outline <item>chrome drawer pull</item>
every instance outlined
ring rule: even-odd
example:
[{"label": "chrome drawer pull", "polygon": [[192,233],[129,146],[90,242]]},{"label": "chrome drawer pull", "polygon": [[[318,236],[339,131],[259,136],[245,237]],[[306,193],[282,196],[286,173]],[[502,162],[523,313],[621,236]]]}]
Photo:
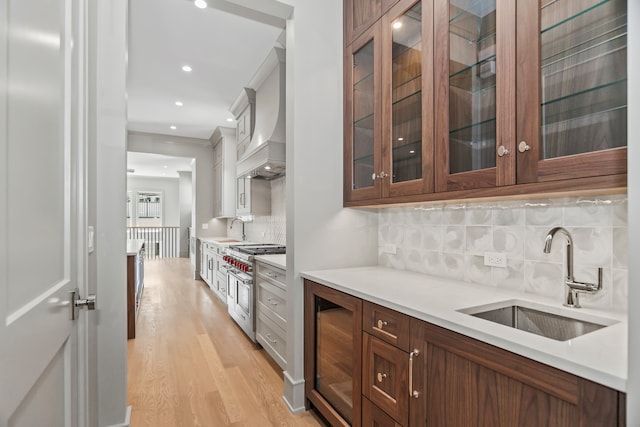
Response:
[{"label": "chrome drawer pull", "polygon": [[266,334],[266,338],[273,344],[276,344],[277,342],[277,340],[274,340],[271,336],[271,334]]},{"label": "chrome drawer pull", "polygon": [[409,355],[409,393],[410,397],[416,398],[416,399],[420,397],[420,392],[416,391],[418,390],[413,390],[413,365],[414,357],[417,357],[420,353],[419,349],[414,349]]},{"label": "chrome drawer pull", "polygon": [[271,305],[276,306],[279,304],[277,302],[273,302],[273,299],[271,298],[267,298],[267,300]]}]

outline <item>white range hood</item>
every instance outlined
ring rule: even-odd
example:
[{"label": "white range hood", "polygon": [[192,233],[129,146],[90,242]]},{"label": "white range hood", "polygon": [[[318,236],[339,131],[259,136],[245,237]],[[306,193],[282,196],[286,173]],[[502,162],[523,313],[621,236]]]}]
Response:
[{"label": "white range hood", "polygon": [[283,175],[285,171],[285,135],[286,131],[285,122],[285,50],[281,48],[274,48],[267,57],[248,86],[255,89],[256,106],[255,111],[255,127],[252,138],[246,151],[237,162],[237,176],[249,176],[266,179],[271,179]]}]

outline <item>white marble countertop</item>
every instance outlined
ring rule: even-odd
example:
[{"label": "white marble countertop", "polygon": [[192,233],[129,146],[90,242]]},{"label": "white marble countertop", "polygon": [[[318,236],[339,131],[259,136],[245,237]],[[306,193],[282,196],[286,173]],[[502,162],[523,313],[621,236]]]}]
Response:
[{"label": "white marble countertop", "polygon": [[[513,292],[400,270],[375,266],[343,269],[303,272],[302,276],[324,285],[387,307],[417,318],[549,365],[626,393],[628,352],[627,343],[628,322],[626,314],[585,308],[575,309],[563,307],[561,302],[533,295]],[[567,341],[558,341],[515,329],[462,313],[457,310],[504,301],[514,299],[550,307],[559,314],[605,318],[618,322],[612,325]]]},{"label": "white marble countertop", "polygon": [[214,244],[221,246],[227,246],[239,244],[249,244],[253,242],[239,240],[232,237],[222,236],[218,237],[199,237],[198,239],[203,242],[207,243]]},{"label": "white marble countertop", "polygon": [[128,239],[127,242],[127,256],[130,256],[137,255],[140,251],[145,241],[144,239]]},{"label": "white marble countertop", "polygon": [[286,254],[273,254],[271,255],[260,255],[255,257],[256,260],[284,270],[286,270]]}]

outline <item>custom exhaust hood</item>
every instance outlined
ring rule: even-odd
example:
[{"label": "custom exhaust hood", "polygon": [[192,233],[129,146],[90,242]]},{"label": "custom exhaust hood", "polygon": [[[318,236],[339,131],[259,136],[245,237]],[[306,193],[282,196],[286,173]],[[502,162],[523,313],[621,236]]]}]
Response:
[{"label": "custom exhaust hood", "polygon": [[285,58],[285,49],[275,47],[269,54],[249,84],[250,88],[255,88],[255,126],[248,146],[237,162],[237,176],[248,176],[265,179],[271,179],[285,174]]}]

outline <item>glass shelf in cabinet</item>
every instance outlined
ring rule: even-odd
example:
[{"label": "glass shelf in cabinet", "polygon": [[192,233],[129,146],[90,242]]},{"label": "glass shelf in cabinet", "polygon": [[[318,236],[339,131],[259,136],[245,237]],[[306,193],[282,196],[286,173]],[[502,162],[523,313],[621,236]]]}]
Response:
[{"label": "glass shelf in cabinet", "polygon": [[373,129],[374,127],[374,113],[371,113],[367,115],[354,120],[354,127],[358,128],[367,129]]},{"label": "glass shelf in cabinet", "polygon": [[469,125],[450,130],[449,134],[452,135],[458,133],[459,133],[473,129],[483,127],[490,124],[493,124],[493,128],[495,129],[495,124],[496,120],[495,118],[491,118],[480,122],[473,123]]},{"label": "glass shelf in cabinet", "polygon": [[577,117],[560,122],[546,124],[542,125],[541,143],[539,154],[540,159],[546,159],[579,154],[627,146],[626,130],[627,126],[627,114],[626,105],[621,107],[584,116]]},{"label": "glass shelf in cabinet", "polygon": [[547,47],[543,40],[542,47],[542,57],[541,64],[542,68],[547,68],[556,64],[596,50],[610,44],[612,46],[609,52],[626,48],[626,24],[610,29],[605,33],[601,33],[587,39],[582,40],[566,48],[563,46],[562,50],[558,52],[548,52]]},{"label": "glass shelf in cabinet", "polygon": [[475,67],[479,66],[484,63],[486,63],[490,61],[495,60],[496,56],[497,55],[493,54],[489,56],[485,58],[484,58],[473,64],[468,65],[450,74],[449,77],[452,78],[461,74],[467,72],[471,70]]},{"label": "glass shelf in cabinet", "polygon": [[[619,86],[623,86],[619,92],[626,95],[626,89],[627,78],[622,79],[604,84],[591,88],[579,91],[566,95],[547,101],[542,102],[541,105],[543,108],[557,103],[571,99],[574,106],[576,104],[575,99],[584,95],[592,93],[614,87]],[[626,96],[625,96],[624,100],[626,101]]]},{"label": "glass shelf in cabinet", "polygon": [[474,2],[467,8],[463,8],[459,11],[450,11],[449,27],[451,33],[473,43],[477,43],[491,36],[491,34],[495,34],[496,28],[496,1],[487,1],[479,0]]},{"label": "glass shelf in cabinet", "polygon": [[[414,98],[411,100],[411,104],[421,104],[421,90],[420,86],[417,86],[405,84],[402,87],[393,89],[393,97],[392,106],[394,107],[398,104],[404,103],[408,105],[407,99]],[[421,76],[418,76],[415,80],[421,81]],[[408,88],[404,91],[403,88]]]},{"label": "glass shelf in cabinet", "polygon": [[373,88],[373,82],[374,72],[369,72],[371,73],[367,74],[360,78],[356,80],[355,79],[353,84],[354,88],[354,91],[365,91],[366,93],[367,89],[363,90],[360,88],[365,87],[365,88],[369,87]]},{"label": "glass shelf in cabinet", "polygon": [[[605,4],[609,3],[612,0],[597,0],[589,6],[576,13],[564,18],[562,18],[556,22],[546,25],[543,21],[540,33],[543,34],[551,30],[569,22],[577,18],[579,18],[590,12],[595,10]],[[551,1],[541,7],[541,19],[544,20],[545,13],[544,10],[549,7],[557,6],[559,7],[563,5],[563,2],[559,1]],[[581,5],[584,0],[581,0]]]}]

